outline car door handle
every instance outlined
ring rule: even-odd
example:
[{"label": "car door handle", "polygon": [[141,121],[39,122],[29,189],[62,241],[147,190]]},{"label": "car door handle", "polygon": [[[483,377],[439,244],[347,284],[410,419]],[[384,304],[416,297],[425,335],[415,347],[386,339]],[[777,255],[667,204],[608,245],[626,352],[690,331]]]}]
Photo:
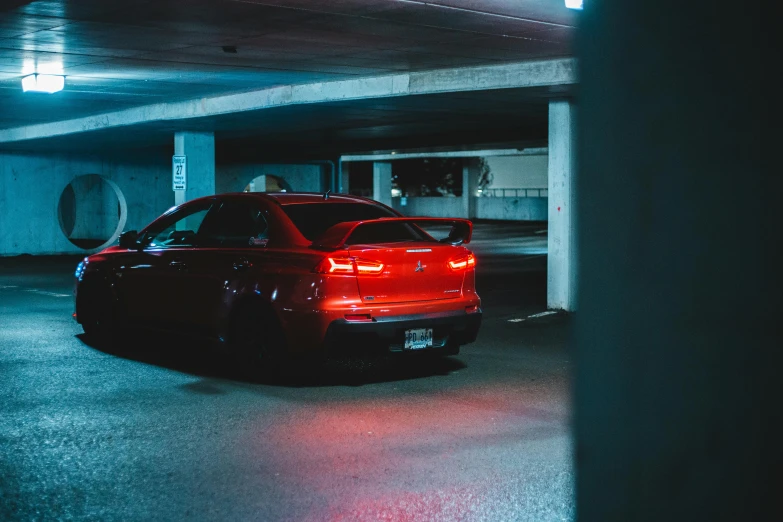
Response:
[{"label": "car door handle", "polygon": [[243,271],[248,269],[252,267],[252,263],[248,260],[244,258],[243,258],[236,260],[233,264],[233,269],[239,271]]},{"label": "car door handle", "polygon": [[178,270],[186,270],[187,266],[183,261],[179,260],[174,260],[169,263],[169,266]]}]

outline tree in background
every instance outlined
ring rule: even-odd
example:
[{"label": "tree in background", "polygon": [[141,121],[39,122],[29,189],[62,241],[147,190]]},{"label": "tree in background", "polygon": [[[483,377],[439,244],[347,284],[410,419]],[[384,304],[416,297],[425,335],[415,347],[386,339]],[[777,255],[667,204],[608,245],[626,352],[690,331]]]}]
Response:
[{"label": "tree in background", "polygon": [[393,175],[393,182],[403,195],[412,196],[462,196],[462,170],[463,162],[461,158],[425,158],[394,161],[392,169]]},{"label": "tree in background", "polygon": [[488,164],[484,158],[480,157],[478,161],[479,173],[479,177],[477,187],[480,194],[493,183],[493,175]]},{"label": "tree in background", "polygon": [[[392,162],[392,183],[393,189],[398,190],[400,195],[413,197],[420,196],[453,196],[460,197],[463,191],[462,180],[463,158],[423,158],[417,159],[396,160]],[[351,162],[350,179],[350,192],[357,195],[372,195],[372,162]],[[488,164],[484,158],[478,158],[479,174],[478,189],[483,190],[490,186],[494,179]]]}]

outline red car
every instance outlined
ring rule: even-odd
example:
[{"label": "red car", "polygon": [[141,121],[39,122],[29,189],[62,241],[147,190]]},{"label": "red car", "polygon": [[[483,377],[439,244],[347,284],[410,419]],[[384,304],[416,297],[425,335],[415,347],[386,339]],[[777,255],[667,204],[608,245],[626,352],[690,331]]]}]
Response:
[{"label": "red car", "polygon": [[[224,341],[230,349],[255,359],[273,359],[285,353],[331,355],[348,346],[378,347],[393,352],[426,350],[447,355],[457,354],[460,346],[475,340],[481,321],[480,299],[475,290],[475,257],[463,244],[469,242],[473,224],[462,219],[406,218],[384,205],[364,198],[342,195],[291,193],[246,193],[217,195],[194,200],[171,209],[140,232],[125,232],[118,245],[86,258],[76,269],[75,317],[88,335],[102,336],[118,326],[147,327],[201,334]],[[442,240],[435,239],[419,226],[451,225],[451,234]]]}]

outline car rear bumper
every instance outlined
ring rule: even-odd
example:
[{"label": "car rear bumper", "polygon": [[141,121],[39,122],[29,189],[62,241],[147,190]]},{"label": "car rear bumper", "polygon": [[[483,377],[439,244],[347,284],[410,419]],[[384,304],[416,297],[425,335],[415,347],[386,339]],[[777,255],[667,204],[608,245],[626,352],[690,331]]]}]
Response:
[{"label": "car rear bumper", "polygon": [[[475,341],[481,324],[482,313],[480,309],[468,314],[464,310],[396,316],[377,317],[370,321],[349,321],[345,319],[338,319],[330,322],[324,341],[326,356],[358,351],[364,353],[375,350],[382,352],[410,352],[441,351],[456,353],[458,346]],[[404,348],[405,331],[419,328],[433,328],[433,346],[424,349],[410,350]]]}]

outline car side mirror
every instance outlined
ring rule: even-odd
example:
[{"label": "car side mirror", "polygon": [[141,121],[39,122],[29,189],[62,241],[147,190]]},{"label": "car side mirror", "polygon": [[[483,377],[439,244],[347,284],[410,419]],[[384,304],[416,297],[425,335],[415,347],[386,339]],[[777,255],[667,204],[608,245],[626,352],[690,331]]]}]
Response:
[{"label": "car side mirror", "polygon": [[119,247],[126,249],[140,249],[140,245],[138,241],[139,237],[137,231],[131,230],[122,233],[119,238]]}]

